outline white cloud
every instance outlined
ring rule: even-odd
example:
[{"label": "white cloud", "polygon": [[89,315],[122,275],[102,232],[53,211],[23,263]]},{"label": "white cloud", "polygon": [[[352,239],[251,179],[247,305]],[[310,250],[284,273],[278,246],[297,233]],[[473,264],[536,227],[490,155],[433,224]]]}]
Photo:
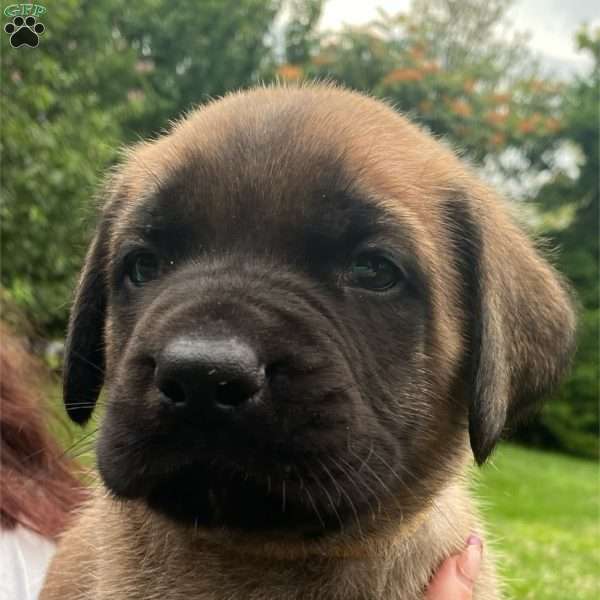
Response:
[{"label": "white cloud", "polygon": [[548,66],[557,68],[563,72],[566,67],[573,71],[585,71],[591,63],[591,59],[584,54],[578,52],[576,48],[575,35],[583,23],[597,21],[600,17],[600,6],[597,1],[589,0],[579,0],[568,2],[561,0],[521,0],[516,2],[510,14],[515,26],[520,30],[529,31],[531,35],[530,44],[531,48],[543,58]]},{"label": "white cloud", "polygon": [[[567,75],[577,72],[585,72],[591,63],[591,59],[577,52],[575,45],[575,34],[584,22],[600,22],[600,5],[597,0],[517,0],[509,14],[516,30],[530,32],[530,47],[540,58],[545,66],[561,75]],[[364,24],[376,18],[378,6],[390,14],[406,11],[410,6],[410,0],[327,0],[325,6],[320,26],[324,29],[337,29],[346,24],[353,25]]]}]

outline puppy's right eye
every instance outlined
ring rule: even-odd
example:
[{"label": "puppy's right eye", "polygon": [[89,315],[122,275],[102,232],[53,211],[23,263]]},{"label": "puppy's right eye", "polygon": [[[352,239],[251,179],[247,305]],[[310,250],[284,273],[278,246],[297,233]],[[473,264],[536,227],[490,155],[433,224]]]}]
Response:
[{"label": "puppy's right eye", "polygon": [[371,251],[372,252],[364,252],[355,257],[351,265],[347,276],[347,280],[351,285],[373,291],[380,292],[386,291],[394,287],[404,280],[404,275],[403,271],[387,258]]},{"label": "puppy's right eye", "polygon": [[160,269],[159,260],[155,255],[149,252],[137,252],[129,256],[126,262],[126,275],[131,282],[136,286],[140,286],[158,277]]}]

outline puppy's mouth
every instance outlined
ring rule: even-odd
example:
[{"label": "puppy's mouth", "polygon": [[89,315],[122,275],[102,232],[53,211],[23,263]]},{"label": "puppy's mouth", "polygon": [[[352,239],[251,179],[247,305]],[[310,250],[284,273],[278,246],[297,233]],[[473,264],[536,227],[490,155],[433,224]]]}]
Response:
[{"label": "puppy's mouth", "polygon": [[127,488],[104,471],[103,476],[109,489],[119,498],[141,498],[152,509],[180,523],[205,528],[225,528],[249,532],[293,532],[307,538],[316,538],[355,526],[366,515],[376,512],[379,499],[370,481],[361,481],[362,473],[359,465],[351,465],[346,459],[330,457],[318,460],[311,466],[298,467],[290,463],[283,463],[269,470],[253,471],[215,459],[192,460],[157,473],[151,468],[147,469],[144,477],[136,483],[132,477]]},{"label": "puppy's mouth", "polygon": [[[301,475],[292,467],[286,477],[279,473],[258,478],[242,471],[217,469],[198,463],[193,463],[180,468],[157,483],[148,493],[145,500],[151,508],[180,522],[205,527],[223,527],[252,532],[276,532],[284,530],[300,532],[305,536],[317,537],[344,527],[345,520],[350,516],[347,512],[344,499],[328,492],[324,481],[319,481],[317,475]],[[324,492],[329,495],[331,504],[324,505],[321,497]]]},{"label": "puppy's mouth", "polygon": [[[295,446],[296,439],[291,436],[286,446],[281,439],[263,445],[251,444],[248,438],[230,431],[197,436],[194,444],[183,432],[178,438],[138,437],[130,431],[118,433],[113,426],[111,439],[101,436],[98,455],[100,472],[109,490],[119,499],[141,499],[152,509],[180,523],[194,527],[220,528],[265,534],[289,534],[307,539],[314,539],[340,531],[362,527],[360,523],[381,511],[382,502],[396,485],[386,477],[390,457],[383,459],[384,445],[376,453],[334,444],[311,445],[310,434],[301,448]],[[127,445],[120,449],[114,445],[117,436]]]}]

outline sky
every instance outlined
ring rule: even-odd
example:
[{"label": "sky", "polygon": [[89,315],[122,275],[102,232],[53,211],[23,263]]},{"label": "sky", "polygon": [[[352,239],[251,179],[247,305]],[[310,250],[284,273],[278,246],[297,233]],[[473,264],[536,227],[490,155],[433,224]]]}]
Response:
[{"label": "sky", "polygon": [[[583,22],[592,22],[600,27],[600,0],[516,0],[509,14],[516,30],[530,32],[530,47],[540,58],[544,67],[561,76],[567,77],[574,73],[585,73],[592,61],[585,56],[577,53],[574,40],[575,34]],[[410,0],[327,0],[321,22],[322,29],[337,29],[344,24],[356,25],[368,22],[377,16],[377,8],[380,7],[389,13],[406,11],[410,5]]]}]

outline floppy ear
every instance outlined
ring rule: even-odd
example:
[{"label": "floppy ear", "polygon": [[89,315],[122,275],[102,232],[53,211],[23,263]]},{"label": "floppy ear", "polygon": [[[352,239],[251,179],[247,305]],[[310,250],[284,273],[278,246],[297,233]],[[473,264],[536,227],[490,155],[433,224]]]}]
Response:
[{"label": "floppy ear", "polygon": [[469,406],[469,430],[472,449],[478,464],[482,464],[490,454],[503,432],[535,410],[541,397],[552,389],[567,368],[574,349],[575,317],[569,292],[554,269],[541,257],[521,230],[513,223],[501,201],[482,186],[477,186],[467,199],[459,198],[453,201],[451,210],[455,242],[458,246],[465,285],[468,347],[465,369],[466,393]]},{"label": "floppy ear", "polygon": [[85,423],[91,415],[104,381],[104,334],[107,294],[105,277],[106,259],[107,226],[104,222],[99,228],[89,248],[76,292],[68,327],[63,375],[63,397],[67,413],[72,420],[80,424]]}]

